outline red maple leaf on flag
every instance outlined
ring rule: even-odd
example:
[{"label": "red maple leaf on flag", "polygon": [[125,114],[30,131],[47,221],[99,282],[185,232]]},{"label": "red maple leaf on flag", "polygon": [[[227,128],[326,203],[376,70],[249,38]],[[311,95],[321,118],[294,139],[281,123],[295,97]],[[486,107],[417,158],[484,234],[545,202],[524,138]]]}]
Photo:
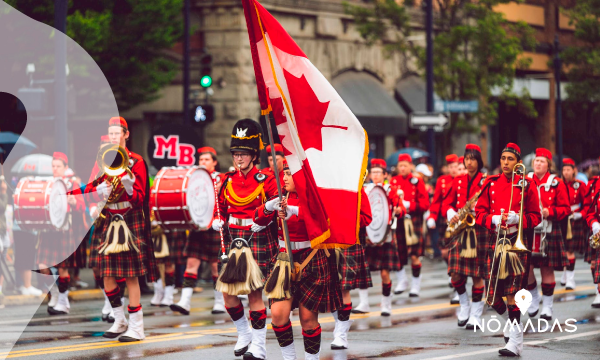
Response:
[{"label": "red maple leaf on flag", "polygon": [[323,103],[319,101],[310,85],[303,74],[299,79],[284,69],[285,78],[287,83],[295,118],[294,121],[298,131],[298,135],[305,151],[311,147],[322,152],[322,138],[321,129],[324,127],[338,127],[323,125],[323,121],[327,112],[330,102]]}]

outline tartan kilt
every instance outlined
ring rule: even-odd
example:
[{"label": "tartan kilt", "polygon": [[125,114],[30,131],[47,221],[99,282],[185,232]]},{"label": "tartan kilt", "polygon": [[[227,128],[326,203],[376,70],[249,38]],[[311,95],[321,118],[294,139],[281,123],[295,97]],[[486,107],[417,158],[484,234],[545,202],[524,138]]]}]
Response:
[{"label": "tartan kilt", "polygon": [[547,242],[546,257],[542,257],[532,256],[531,263],[536,268],[543,266],[553,267],[556,271],[560,271],[569,264],[567,257],[559,222],[554,221],[552,225],[552,231],[547,237]]},{"label": "tartan kilt", "polygon": [[414,232],[419,239],[419,243],[415,245],[411,246],[407,246],[406,243],[405,232],[404,228],[403,219],[399,219],[397,224],[396,233],[397,244],[399,255],[400,263],[404,265],[408,264],[408,258],[413,255],[421,258],[424,254],[424,241],[422,233],[423,221],[423,213],[418,213],[413,216],[411,214],[411,220],[413,224]]},{"label": "tartan kilt", "polygon": [[[204,231],[191,231],[185,246],[184,256],[199,259],[203,261],[212,262],[218,261],[218,259],[221,254],[220,237],[220,233],[211,229]],[[227,240],[225,229],[224,230],[224,239]],[[226,248],[228,248],[227,241],[226,243]]]},{"label": "tartan kilt", "polygon": [[[262,231],[254,233],[250,230],[230,228],[223,228],[225,245],[228,252],[233,238],[241,238],[248,241],[254,258],[261,270],[265,279],[267,279],[271,272],[279,251],[278,241],[272,237],[271,231],[267,228]],[[219,272],[221,271],[222,265],[219,259]]]},{"label": "tartan kilt", "polygon": [[587,225],[583,219],[579,219],[579,220],[571,222],[572,228],[572,234],[573,236],[571,240],[565,240],[567,251],[575,253],[576,252],[582,254],[586,252],[588,246],[589,240],[587,234]]},{"label": "tartan kilt", "polygon": [[394,232],[390,231],[389,236],[392,236],[392,241],[378,246],[372,245],[367,245],[364,249],[367,263],[369,264],[369,271],[375,271],[385,270],[392,271],[400,271],[401,265],[398,254],[398,249]]},{"label": "tartan kilt", "polygon": [[595,256],[593,260],[595,261],[594,276],[594,284],[596,284],[600,283],[600,252],[598,251],[593,251],[595,252]]},{"label": "tartan kilt", "polygon": [[[337,250],[342,252],[338,263],[338,271],[341,276],[341,290],[346,291],[357,289],[366,289],[373,286],[368,264],[365,257],[365,252],[363,246],[359,244],[356,244],[345,249]],[[364,230],[362,227],[360,231]]]},{"label": "tartan kilt", "polygon": [[[300,280],[292,283],[291,289],[292,301],[292,310],[297,308],[301,305],[312,312],[317,313],[330,313],[342,307],[343,303],[341,291],[339,284],[333,277],[338,274],[332,274],[332,269],[328,258],[323,250],[319,250],[303,270]],[[303,263],[313,250],[309,248],[297,253],[293,254],[295,263]],[[270,307],[273,303],[282,300],[274,299],[270,299]],[[330,256],[334,257],[334,252],[330,252]],[[272,263],[274,268],[275,262]]]},{"label": "tartan kilt", "polygon": [[[522,283],[524,276],[528,274],[527,261],[528,253],[517,253],[518,256],[522,264],[525,269],[523,274],[519,275],[515,275],[512,269],[509,269],[509,274],[507,278],[503,280],[498,279],[498,284],[497,291],[503,296],[514,294],[522,288]],[[490,288],[488,301],[489,300],[493,299],[493,287],[496,282],[498,265],[498,259],[496,259],[496,263],[494,266],[493,273],[491,272],[492,268],[492,262],[494,258],[494,253],[496,245],[496,233],[494,232],[488,236],[490,246],[488,246],[486,264],[487,274],[491,274],[491,278],[487,276],[490,280],[489,285]],[[508,237],[514,245],[517,234],[515,233]]]},{"label": "tartan kilt", "polygon": [[71,231],[56,231],[45,231],[38,234],[37,255],[37,264],[43,264],[48,267],[65,268],[73,267],[73,263],[75,263],[75,259],[73,258],[73,254],[76,249],[71,235]]},{"label": "tartan kilt", "polygon": [[448,259],[448,275],[452,275],[454,273],[470,277],[489,278],[489,272],[486,264],[489,247],[488,233],[487,229],[478,225],[475,225],[475,229],[477,240],[477,257],[473,258],[465,258],[460,256],[461,248],[460,238],[464,232],[453,238],[450,243]]},{"label": "tartan kilt", "polygon": [[90,266],[97,265],[100,271],[100,277],[106,277],[127,278],[143,276],[146,275],[149,282],[154,282],[158,279],[158,274],[152,246],[151,240],[146,238],[144,213],[141,207],[132,208],[123,215],[124,219],[133,236],[133,241],[139,250],[139,253],[132,249],[130,251],[107,255],[99,254],[98,251],[105,241],[110,221],[110,215],[105,208],[102,212],[107,218],[97,220],[92,239],[92,245],[94,255],[90,260]]},{"label": "tartan kilt", "polygon": [[177,265],[182,265],[187,263],[187,258],[184,254],[184,250],[188,237],[186,231],[176,230],[165,234],[167,237],[167,242],[169,249],[169,256],[162,259],[158,259],[159,262],[164,262],[166,266]]}]

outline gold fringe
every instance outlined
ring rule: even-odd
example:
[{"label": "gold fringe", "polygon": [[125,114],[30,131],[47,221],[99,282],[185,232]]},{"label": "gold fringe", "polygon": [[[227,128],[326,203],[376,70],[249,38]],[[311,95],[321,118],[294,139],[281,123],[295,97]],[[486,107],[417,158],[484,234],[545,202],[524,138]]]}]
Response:
[{"label": "gold fringe", "polygon": [[[476,232],[474,228],[468,227],[461,236],[461,241],[463,245],[461,251],[460,256],[464,258],[477,258],[477,241]],[[472,244],[471,239],[474,239]]]},{"label": "gold fringe", "polygon": [[567,229],[566,240],[572,240],[573,238],[572,228],[571,219],[573,217],[569,216],[567,220]]},{"label": "gold fringe", "polygon": [[233,248],[228,255],[231,260],[234,256],[239,259],[242,254],[245,254],[247,262],[246,282],[237,282],[229,284],[221,282],[221,278],[227,267],[233,264],[230,262],[223,266],[215,287],[217,291],[225,293],[232,296],[245,295],[249,294],[253,291],[257,290],[263,287],[264,278],[259,266],[253,256],[249,247],[242,247],[241,249]]},{"label": "gold fringe", "polygon": [[498,269],[498,279],[506,279],[509,275],[510,271],[508,270],[512,269],[514,276],[522,275],[525,271],[524,267],[519,257],[516,253],[508,251],[512,246],[511,241],[502,242],[496,246],[496,256],[499,260]]},{"label": "gold fringe", "polygon": [[[107,237],[104,244],[99,251],[100,254],[107,255],[130,251],[132,246],[138,253],[140,252],[133,241],[133,235],[121,215],[117,215],[113,215],[107,230]],[[115,219],[116,216],[120,218]]]}]

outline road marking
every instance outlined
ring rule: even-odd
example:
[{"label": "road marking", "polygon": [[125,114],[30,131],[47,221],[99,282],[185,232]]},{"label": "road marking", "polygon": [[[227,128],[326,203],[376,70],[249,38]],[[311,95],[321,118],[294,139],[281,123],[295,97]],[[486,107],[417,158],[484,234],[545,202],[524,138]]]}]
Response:
[{"label": "road marking", "polygon": [[[556,341],[563,341],[583,337],[591,336],[600,334],[600,330],[595,330],[597,331],[592,331],[578,334],[568,335],[552,338],[541,340],[532,341],[524,342],[524,345],[538,345]],[[498,351],[500,349],[488,349],[466,353],[461,353],[439,357],[431,358],[427,358],[430,360],[441,360],[450,359],[461,358],[484,354],[493,353]]]}]

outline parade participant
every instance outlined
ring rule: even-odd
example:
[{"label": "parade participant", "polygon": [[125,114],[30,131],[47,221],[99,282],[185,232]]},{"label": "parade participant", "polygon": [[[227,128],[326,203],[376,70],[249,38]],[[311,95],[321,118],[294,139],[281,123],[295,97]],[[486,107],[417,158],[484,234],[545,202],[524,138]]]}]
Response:
[{"label": "parade participant", "polygon": [[[280,172],[280,181],[283,181],[283,171],[281,170],[283,167],[283,162],[285,158],[284,155],[283,148],[281,144],[274,144],[274,147],[276,155],[276,162],[277,168]],[[265,148],[267,154],[269,166],[268,168],[265,168],[263,172],[267,173],[274,176],[274,164],[272,156],[271,145],[267,145],[266,150]]]},{"label": "parade participant", "polygon": [[[390,273],[392,271],[399,271],[402,266],[399,261],[397,243],[395,237],[394,231],[389,230],[385,239],[378,244],[373,244],[367,237],[367,243],[365,249],[366,260],[369,265],[370,272],[376,271],[380,271],[382,282],[381,316],[387,316],[391,315],[392,301],[392,296],[391,292],[392,284]],[[376,186],[382,187],[388,195],[389,206],[388,210],[390,214],[389,218],[392,219],[392,203],[389,198],[390,185],[386,182],[387,172],[387,165],[384,159],[372,159],[370,175],[371,183],[365,186],[365,190],[367,194]],[[367,313],[370,311],[368,289],[359,289],[360,304],[351,311],[354,313]],[[405,212],[399,215],[404,216]]]},{"label": "parade participant", "polygon": [[[459,163],[458,161],[459,157],[455,154],[449,154],[445,159],[447,164],[448,174],[439,176],[437,180],[434,194],[429,211],[429,215],[426,223],[428,228],[433,231],[437,231],[438,238],[443,239],[439,242],[443,261],[448,265],[448,256],[449,252],[447,247],[443,240],[446,229],[447,223],[444,216],[439,216],[442,206],[442,202],[451,188],[454,178],[459,175],[458,171]],[[458,294],[455,290],[450,304],[457,304],[459,300],[458,298]],[[452,284],[451,280],[448,281]]]},{"label": "parade participant", "polygon": [[[475,208],[476,216],[476,224],[484,227],[493,232],[489,237],[490,248],[486,262],[486,273],[490,274],[488,294],[486,300],[504,320],[508,320],[512,323],[516,321],[519,326],[508,326],[508,331],[504,334],[507,345],[499,351],[502,356],[520,356],[523,344],[523,328],[520,318],[520,312],[515,303],[515,293],[521,289],[522,280],[526,273],[527,255],[520,253],[514,253],[506,251],[506,247],[502,242],[498,250],[497,239],[501,241],[505,234],[513,245],[518,234],[519,220],[522,216],[523,229],[532,229],[541,222],[538,193],[532,181],[520,175],[513,173],[516,165],[522,163],[520,149],[516,144],[510,142],[502,151],[500,161],[502,174],[487,177]],[[506,267],[504,276],[499,276],[500,259]],[[503,301],[502,296],[506,296],[508,305]],[[500,255],[494,256],[497,249]],[[519,214],[522,205],[523,213]],[[523,195],[523,203],[520,202]]]},{"label": "parade participant", "polygon": [[458,175],[463,175],[467,173],[467,171],[466,167],[464,163],[464,157],[462,156],[458,158],[458,165],[459,163],[457,170]]},{"label": "parade participant", "polygon": [[[407,244],[406,231],[403,221],[399,221],[396,231],[399,253],[400,262],[404,265],[408,263],[408,255],[411,259],[412,277],[411,288],[409,294],[410,297],[418,297],[420,292],[421,276],[421,262],[420,258],[424,253],[424,240],[422,234],[423,213],[429,209],[430,204],[423,180],[412,175],[411,171],[412,165],[412,158],[407,154],[400,154],[398,160],[398,165],[399,175],[392,178],[390,195],[395,208],[395,215],[400,215],[401,209],[398,205],[402,202],[408,213],[407,217],[409,217],[412,223],[412,234],[414,234],[414,244]],[[400,289],[400,284],[406,284],[407,281],[405,276],[404,279],[398,279],[400,282],[396,289],[396,293]],[[398,195],[401,189],[402,197]],[[401,286],[405,288],[406,285]]]},{"label": "parade participant", "polygon": [[[130,173],[125,172],[121,175],[119,189],[113,189],[112,183],[107,181],[107,175],[103,174],[85,188],[95,202],[107,201],[114,191],[123,190],[119,197],[104,206],[96,222],[91,245],[96,248],[93,263],[98,265],[104,284],[104,290],[112,306],[115,320],[113,326],[102,335],[107,338],[118,338],[122,342],[139,341],[145,339],[142,306],[140,302],[141,293],[138,277],[145,276],[150,283],[157,280],[157,266],[150,234],[149,183],[146,163],[141,156],[127,149],[126,142],[130,135],[126,120],[121,117],[114,117],[109,120],[108,135],[112,145],[104,145],[104,150],[108,146],[117,145],[125,151],[129,158],[128,168]],[[121,290],[117,280],[124,277],[129,297],[128,309],[130,322],[127,321],[121,297]],[[113,231],[115,225],[124,231]]]},{"label": "parade participant", "polygon": [[[64,226],[61,230],[42,232],[38,235],[40,239],[38,247],[38,261],[40,272],[46,275],[52,275],[46,279],[47,285],[50,289],[51,299],[48,303],[47,311],[51,315],[61,315],[70,313],[70,305],[68,297],[70,282],[69,268],[77,265],[75,253],[77,243],[72,231],[73,219],[78,225],[82,222],[85,209],[85,205],[82,197],[76,197],[73,195],[68,195],[67,200],[71,212],[72,218],[67,220]],[[68,158],[64,153],[58,152],[54,152],[52,162],[52,170],[54,178],[64,180],[65,176],[65,172],[68,168]],[[53,286],[56,281],[50,269],[54,265],[58,270],[58,279],[57,286]],[[68,191],[72,190],[74,184],[69,182],[65,182]],[[80,187],[76,183],[74,187]]]},{"label": "parade participant", "polygon": [[[160,267],[164,267],[164,284],[163,278],[159,278],[154,284],[154,295],[150,302],[151,306],[159,306],[164,307],[169,306],[173,306],[173,296],[175,288],[175,277],[176,265],[186,265],[187,258],[184,253],[188,237],[186,230],[174,230],[169,232],[164,233],[166,244],[161,244],[168,248],[168,256],[162,257],[155,252],[155,256]],[[156,252],[160,250],[155,247]],[[182,294],[185,292],[182,289]]]},{"label": "parade participant", "polygon": [[563,180],[567,186],[570,207],[573,213],[568,219],[572,237],[571,239],[565,239],[567,248],[567,256],[569,264],[566,267],[561,280],[561,285],[566,286],[566,290],[575,290],[574,270],[576,261],[575,252],[584,254],[588,246],[588,242],[587,231],[585,221],[582,216],[582,206],[587,189],[586,183],[576,178],[577,170],[574,160],[566,157],[563,161],[562,175]]},{"label": "parade participant", "polygon": [[[191,231],[184,248],[183,256],[187,258],[187,262],[182,289],[181,297],[178,303],[171,306],[172,310],[188,316],[191,306],[191,299],[197,278],[198,274],[198,270],[202,261],[209,263],[211,268],[211,274],[214,288],[218,277],[218,260],[220,253],[220,233],[211,228],[205,231]],[[197,150],[200,154],[199,161],[199,165],[207,170],[210,174],[218,191],[222,183],[222,174],[216,170],[218,163],[216,150],[211,147],[203,147]],[[223,294],[213,288],[214,296],[214,302],[211,314],[222,314],[226,312]]]},{"label": "parade participant", "polygon": [[[292,310],[298,308],[304,342],[305,360],[319,359],[321,343],[321,327],[318,320],[318,314],[334,311],[342,306],[342,297],[340,289],[332,274],[328,259],[329,251],[320,249],[311,249],[311,244],[303,218],[308,212],[301,207],[293,179],[287,163],[284,159],[283,166],[285,190],[285,197],[281,203],[278,196],[270,200],[255,211],[254,220],[257,224],[264,226],[274,220],[280,222],[286,218],[294,262],[305,265],[291,285],[289,297],[269,300],[272,317],[272,326],[280,346],[284,360],[296,360],[296,354],[294,346],[293,333],[290,316]],[[287,250],[281,223],[278,229],[279,244],[281,253]],[[276,269],[268,280],[265,291],[269,292],[279,277]]]},{"label": "parade participant", "polygon": [[[587,184],[587,189],[584,198],[583,206],[581,210],[582,215],[584,219],[587,219],[587,214],[589,211],[593,211],[593,206],[595,206],[595,202],[594,199],[598,197],[600,193],[599,188],[600,190],[600,175],[597,175],[591,178],[590,178]],[[596,256],[597,250],[590,247],[588,242],[587,250],[584,256],[584,261],[590,264],[590,268],[592,276],[592,280],[596,278]],[[600,308],[600,292],[596,289],[596,296],[591,306],[595,308]]]},{"label": "parade participant", "polygon": [[[483,165],[480,146],[473,144],[467,144],[465,149],[464,162],[468,174],[458,176],[453,180],[452,185],[448,193],[444,198],[441,213],[447,217],[449,224],[448,230],[464,227],[464,230],[450,238],[449,248],[449,258],[448,273],[451,277],[452,284],[459,298],[460,309],[458,313],[458,326],[473,330],[476,325],[482,327],[480,319],[484,308],[483,296],[484,288],[484,279],[488,276],[485,271],[485,262],[487,258],[488,241],[486,229],[480,225],[469,226],[465,224],[470,217],[475,215],[473,211],[479,194],[482,189],[486,176],[481,172]],[[472,293],[472,303],[469,303],[468,295],[466,289],[467,277],[473,278]]]},{"label": "parade participant", "polygon": [[361,192],[359,226],[359,242],[341,251],[338,262],[338,269],[341,279],[341,286],[343,305],[333,315],[336,322],[333,333],[334,339],[331,344],[331,350],[342,350],[348,348],[348,341],[347,336],[353,321],[349,319],[352,309],[352,303],[350,291],[354,289],[367,289],[373,286],[368,263],[366,261],[364,248],[366,244],[366,227],[372,222],[372,217],[370,205],[368,197],[363,188]]},{"label": "parade participant", "polygon": [[[262,135],[262,128],[256,121],[249,119],[243,119],[236,123],[232,131],[230,149],[233,161],[237,170],[225,174],[218,200],[219,214],[216,214],[212,226],[215,231],[223,230],[226,248],[228,249],[233,239],[240,238],[248,241],[253,257],[260,268],[262,275],[266,278],[270,273],[273,261],[278,252],[278,244],[276,239],[272,238],[271,233],[268,229],[253,222],[254,211],[263,204],[265,200],[277,195],[277,185],[274,177],[266,175],[256,167],[260,162],[259,152],[263,149]],[[238,297],[223,292],[225,306],[237,329],[238,339],[234,349],[235,356],[244,355],[245,360],[266,359],[266,309],[263,301],[261,288],[251,288],[248,298],[252,330],[250,330],[247,319],[244,314],[244,308]],[[231,265],[231,260],[226,266]]]},{"label": "parade participant", "polygon": [[[591,204],[586,213],[586,221],[591,230],[591,235],[590,244],[594,243],[596,247],[600,244],[600,196],[595,195]],[[594,284],[596,284],[596,297],[591,306],[594,308],[600,308],[600,256],[600,251],[597,249],[592,249],[591,245],[588,250],[592,250],[589,255],[591,258],[592,267],[592,272],[594,276]]]},{"label": "parade participant", "polygon": [[[529,173],[527,177],[533,180],[533,184],[538,190],[542,217],[542,221],[534,231],[534,241],[527,288],[532,293],[532,303],[528,310],[530,317],[535,316],[539,309],[540,297],[533,268],[540,268],[542,279],[543,306],[539,317],[548,320],[552,319],[552,312],[555,282],[554,271],[563,269],[568,263],[560,222],[571,214],[568,191],[567,187],[561,179],[551,172],[553,163],[551,151],[538,147],[532,164],[534,171]],[[540,241],[539,253],[537,249],[538,237]]]}]

